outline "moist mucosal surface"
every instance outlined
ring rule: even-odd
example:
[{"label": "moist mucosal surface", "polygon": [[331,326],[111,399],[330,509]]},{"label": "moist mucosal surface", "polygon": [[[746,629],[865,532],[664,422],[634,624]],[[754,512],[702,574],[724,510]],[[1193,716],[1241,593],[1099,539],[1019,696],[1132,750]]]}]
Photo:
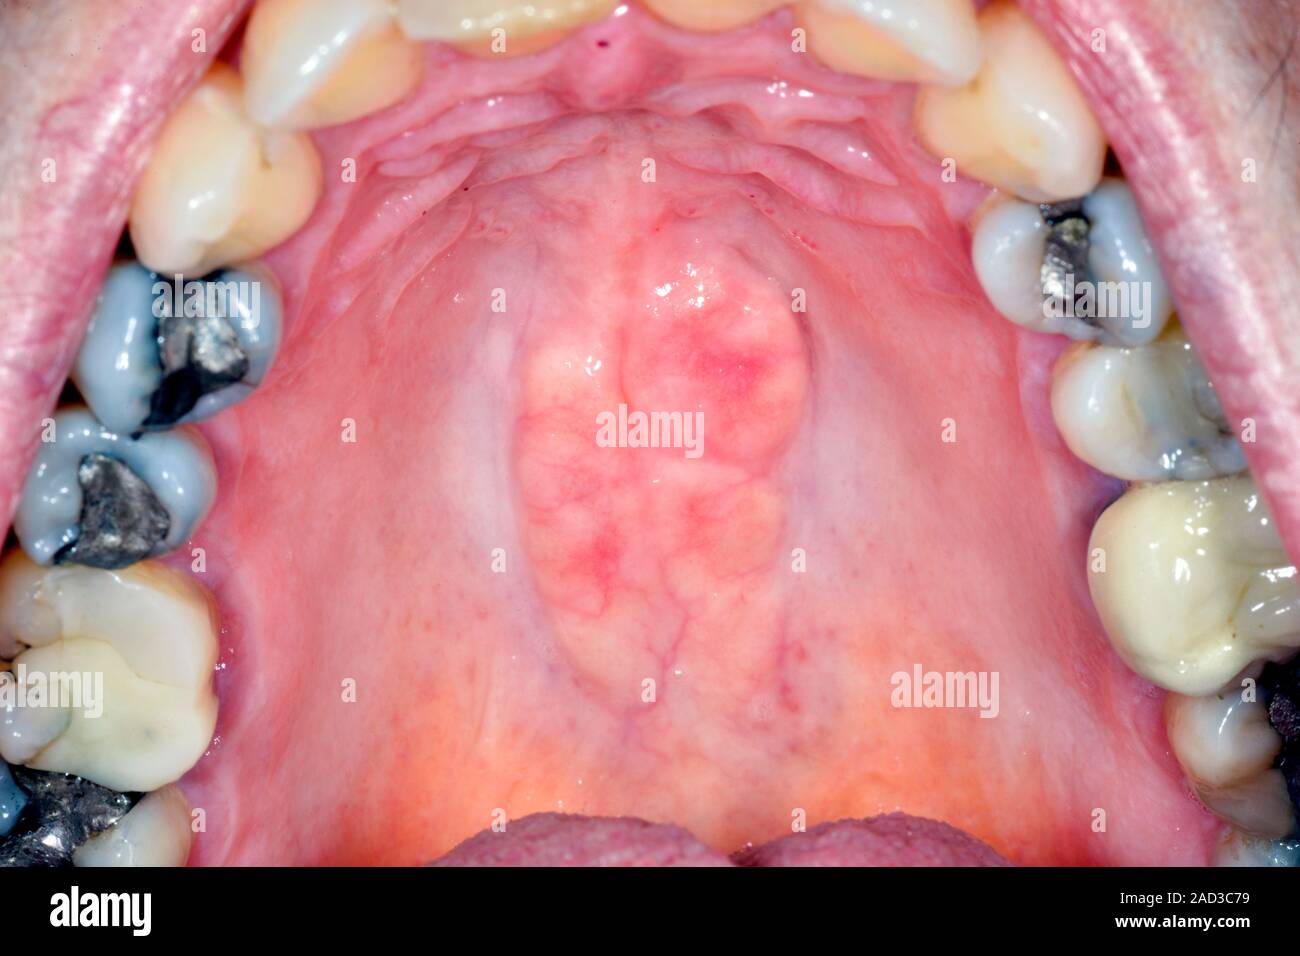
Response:
[{"label": "moist mucosal surface", "polygon": [[[167,701],[119,712],[111,747],[138,716],[152,750],[113,755],[74,716],[60,727],[28,717],[30,730],[56,737],[41,760],[115,786],[156,790],[87,860],[154,844],[157,858],[185,858],[187,803],[174,781],[213,738],[216,702],[208,685],[220,633],[216,742],[184,783],[213,824],[196,846],[195,862],[426,862],[479,832],[462,850],[478,854],[500,821],[529,821],[519,839],[552,844],[569,823],[598,842],[612,817],[639,817],[648,861],[797,858],[809,844],[768,842],[812,823],[816,845],[885,845],[912,831],[900,810],[957,825],[1019,863],[1203,863],[1221,824],[1189,796],[1180,762],[1205,802],[1241,830],[1266,817],[1270,834],[1289,835],[1278,814],[1229,806],[1223,783],[1273,798],[1283,777],[1223,754],[1226,736],[1204,731],[1218,709],[1192,695],[1175,708],[1183,717],[1175,762],[1156,693],[1138,676],[1199,696],[1224,682],[1253,656],[1280,656],[1295,638],[1275,621],[1215,659],[1213,639],[1189,667],[1169,667],[1176,642],[1151,630],[1198,610],[1178,601],[1147,543],[1108,527],[1110,571],[1088,538],[1101,504],[1118,493],[1119,478],[1210,478],[1120,500],[1155,536],[1198,507],[1208,558],[1277,607],[1300,602],[1213,385],[1172,318],[1172,304],[1130,189],[1102,178],[1104,137],[1068,68],[1028,17],[1002,1],[935,30],[950,56],[897,27],[799,7],[734,35],[675,31],[636,7],[578,12],[565,29],[601,20],[566,43],[531,8],[511,14],[512,57],[418,1],[335,10],[329,26],[294,18],[308,7],[260,3],[245,33],[243,56],[215,66],[173,113],[157,141],[130,208],[140,261],[111,271],[75,375],[91,409],[61,410],[54,427],[87,447],[77,458],[44,449],[20,509],[20,540],[0,573],[1,611],[22,643],[58,645],[115,671],[137,704],[148,682],[166,684]],[[147,342],[135,332],[148,273],[248,268],[274,295],[270,328],[237,314],[155,314]],[[1222,705],[1250,733],[1281,734],[1284,771],[1292,715],[1284,686],[1260,712]],[[120,614],[85,615],[71,589],[158,612],[143,638],[120,626]],[[1145,297],[1096,310],[1088,279],[1130,274]],[[1106,346],[1057,364],[1061,343],[1027,335],[1014,322]],[[999,863],[958,832],[930,830],[932,845]],[[948,157],[1021,199],[997,207]],[[320,51],[316,77],[279,68]],[[812,55],[790,43],[794,26],[812,29]],[[912,88],[827,71],[923,81]],[[414,40],[452,40],[478,58]],[[168,619],[185,641],[160,645]],[[1148,607],[1128,584],[1158,588]],[[1036,131],[993,121],[1032,116]]]},{"label": "moist mucosal surface", "polygon": [[[425,862],[491,824],[494,807],[514,818],[550,810],[675,822],[723,853],[788,832],[793,808],[821,821],[904,809],[966,828],[1019,862],[1197,859],[1214,826],[1187,796],[1170,760],[1131,741],[1159,738],[1159,710],[1098,633],[1079,570],[1091,516],[1113,486],[1090,473],[1041,428],[1045,406],[1021,394],[1013,330],[982,301],[955,214],[980,198],[941,194],[904,128],[908,91],[875,92],[869,106],[800,76],[778,85],[748,77],[740,51],[693,58],[689,69],[733,71],[722,105],[691,106],[706,77],[661,97],[654,110],[586,109],[570,98],[551,120],[448,146],[438,140],[440,85],[431,86],[380,146],[356,130],[322,141],[326,168],[347,156],[374,156],[354,185],[328,187],[319,219],[273,259],[294,299],[279,368],[291,371],[206,427],[228,476],[251,493],[223,496],[203,531],[213,550],[230,555],[217,595],[240,608],[234,633],[242,659],[223,702],[223,749],[194,776],[196,799],[239,801],[239,781],[274,748],[277,768],[238,836],[196,847],[201,858]],[[705,454],[692,460],[679,448],[599,448],[596,416],[629,408],[704,414]],[[969,707],[895,708],[890,675],[914,669],[1000,676],[996,719]],[[812,131],[852,142],[869,160],[870,179],[837,172],[771,145]],[[327,809],[346,797],[390,805],[383,820],[353,815],[303,843],[297,800]],[[1145,813],[1112,812],[1099,836],[1088,812],[1124,806],[1137,792]],[[303,461],[318,468],[309,496],[290,474]],[[342,677],[355,680],[355,700],[339,700]],[[844,111],[857,118],[836,126],[817,118]],[[518,97],[547,82],[519,76]],[[271,734],[274,713],[296,732]]]}]

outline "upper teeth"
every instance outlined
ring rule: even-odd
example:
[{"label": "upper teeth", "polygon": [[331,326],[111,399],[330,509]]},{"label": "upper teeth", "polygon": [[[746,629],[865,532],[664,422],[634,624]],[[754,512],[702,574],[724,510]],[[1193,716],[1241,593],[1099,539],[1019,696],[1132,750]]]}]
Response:
[{"label": "upper teeth", "polygon": [[984,58],[978,74],[970,84],[956,90],[938,86],[923,86],[916,106],[916,125],[919,138],[934,156],[955,158],[959,171],[1034,202],[1054,202],[1088,194],[1100,181],[1106,149],[1105,137],[1068,69],[1033,22],[1009,0],[995,0],[978,15]]},{"label": "upper teeth", "polygon": [[[225,270],[206,280],[184,282],[181,293],[137,263],[122,263],[109,270],[71,377],[97,419],[109,430],[123,435],[205,419],[245,397],[263,380],[277,352],[281,332],[282,308],[274,280],[245,270]],[[176,316],[186,323],[211,322],[227,334],[246,362],[236,381],[223,380],[202,363],[206,354],[218,350],[194,333],[169,350]],[[178,352],[182,368],[173,368],[163,360],[173,351]],[[183,297],[178,310],[172,300],[175,294]],[[200,300],[196,309],[190,295]]]},{"label": "upper teeth", "polygon": [[511,40],[559,34],[607,16],[617,5],[617,0],[397,0],[398,18],[405,35],[420,40],[436,40],[471,45],[472,49],[479,50],[478,42],[498,30],[507,38],[505,52],[523,53],[537,48],[531,44],[512,44]]},{"label": "upper teeth", "polygon": [[363,116],[398,102],[414,88],[422,72],[423,50],[399,31],[389,0],[258,0],[247,25],[241,59],[248,115],[266,127],[295,130],[329,126]]},{"label": "upper teeth", "polygon": [[[1035,331],[1064,334],[1076,340],[1097,340],[1114,345],[1140,345],[1156,340],[1173,314],[1172,300],[1139,215],[1130,189],[1122,180],[1109,178],[1078,203],[1078,215],[1052,228],[1044,219],[1042,206],[1010,199],[993,205],[978,219],[972,237],[972,260],[981,285],[993,305],[1009,320]],[[1048,264],[1049,234],[1058,245],[1065,243],[1058,233],[1068,225],[1080,225],[1085,237],[1069,249],[1079,257],[1079,274],[1055,262]]]},{"label": "upper teeth", "polygon": [[122,819],[106,830],[92,837],[73,852],[73,863],[79,867],[182,867],[189,856],[192,832],[189,803],[177,786],[166,786],[143,797]]},{"label": "upper teeth", "polygon": [[322,189],[322,172],[315,148],[305,134],[270,131],[260,127],[244,112],[242,79],[230,68],[218,63],[166,121],[138,184],[130,212],[129,229],[139,260],[153,270],[168,275],[182,273],[197,277],[218,266],[259,255],[282,242],[307,220]]},{"label": "upper teeth", "polygon": [[1166,725],[1172,749],[1203,803],[1242,830],[1265,836],[1284,837],[1294,829],[1294,818],[1284,778],[1271,764],[1282,747],[1282,739],[1270,725],[1263,703],[1242,693],[1242,687],[1231,684],[1216,694],[1195,698],[1172,693],[1166,701]]},{"label": "upper teeth", "polygon": [[[59,412],[54,419],[54,440],[42,443],[25,484],[14,520],[14,530],[25,551],[41,564],[64,559],[68,548],[88,543],[82,538],[90,529],[82,528],[85,502],[79,478],[81,467],[87,458],[98,455],[123,464],[150,490],[165,511],[168,524],[144,543],[154,543],[145,554],[122,550],[121,557],[127,562],[168,552],[186,540],[210,508],[216,492],[215,466],[206,444],[197,432],[188,429],[130,437],[108,431],[83,407],[74,406]],[[153,519],[152,511],[134,515],[111,514],[110,529],[119,537],[133,535],[132,519]],[[80,561],[101,566],[120,566],[111,561],[113,548],[108,547],[110,561]]]},{"label": "upper teeth", "polygon": [[31,686],[86,678],[91,685],[80,701],[26,701],[16,696],[5,711],[6,731],[0,738],[0,757],[38,769],[74,774],[119,791],[148,791],[175,780],[192,767],[207,749],[216,722],[217,701],[211,685],[217,654],[215,607],[210,596],[187,575],[149,561],[119,572],[76,567],[43,569],[15,550],[0,565],[0,649],[14,656],[14,670],[26,673]]},{"label": "upper teeth", "polygon": [[786,0],[704,0],[643,0],[645,6],[657,16],[678,27],[696,31],[728,31],[749,23],[785,5]]},{"label": "upper teeth", "polygon": [[1090,546],[1089,585],[1096,608],[1115,648],[1134,670],[1160,686],[1194,697],[1214,692],[1255,659],[1283,660],[1300,644],[1300,583],[1250,477],[1241,476],[1198,482],[1174,482],[1132,488],[1101,515],[1093,530]]},{"label": "upper teeth", "polygon": [[1234,829],[1229,829],[1222,836],[1216,850],[1215,865],[1233,867],[1294,867],[1300,865],[1300,841],[1288,840],[1277,840],[1253,836]]},{"label": "upper teeth", "polygon": [[807,30],[809,49],[825,64],[837,70],[886,80],[921,81],[957,86],[971,82],[980,68],[980,36],[972,0],[805,0],[795,7],[797,21]]},{"label": "upper teeth", "polygon": [[1246,467],[1241,447],[1228,428],[1207,377],[1193,349],[1177,325],[1154,344],[1137,348],[1118,348],[1081,344],[1062,356],[1054,370],[1051,401],[1055,421],[1068,446],[1080,458],[1105,473],[1128,480],[1201,479],[1237,473]]}]

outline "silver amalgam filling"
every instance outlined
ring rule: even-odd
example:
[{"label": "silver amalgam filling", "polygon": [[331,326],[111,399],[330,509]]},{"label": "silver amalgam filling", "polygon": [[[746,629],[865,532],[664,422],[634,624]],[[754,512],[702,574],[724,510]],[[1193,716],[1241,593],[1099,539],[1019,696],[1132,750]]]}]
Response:
[{"label": "silver amalgam filling", "polygon": [[156,557],[174,549],[191,537],[217,495],[215,463],[204,439],[192,427],[132,436],[112,432],[80,405],[59,410],[44,429],[35,460],[25,482],[13,526],[24,552],[39,565],[70,561],[105,568],[123,567],[144,557]]},{"label": "silver amalgam filling", "polygon": [[141,795],[114,791],[73,775],[32,770],[24,767],[12,767],[13,778],[27,795],[27,803],[11,832],[0,840],[0,867],[28,866],[51,867],[71,866],[74,851],[93,836],[111,827],[133,807]]},{"label": "silver amalgam filling", "polygon": [[276,355],[281,335],[282,307],[274,279],[254,268],[221,269],[202,279],[159,276],[133,261],[114,264],[105,279],[71,378],[95,416],[112,431],[130,435],[203,420],[247,397],[261,383]]},{"label": "silver amalgam filling", "polygon": [[144,427],[173,425],[191,413],[202,398],[244,379],[250,367],[249,357],[241,345],[235,329],[225,317],[168,316],[160,320],[158,335],[159,353],[163,374],[162,381],[152,396],[150,414],[145,420]]},{"label": "silver amalgam filling", "polygon": [[106,569],[124,568],[146,558],[166,541],[171,522],[167,511],[147,484],[125,464],[101,453],[91,453],[81,459],[77,474],[82,493],[82,506],[77,539],[59,550],[54,557],[55,564],[72,563]]},{"label": "silver amalgam filling", "polygon": [[[1078,283],[1092,278],[1089,262],[1089,237],[1090,225],[1082,210],[1082,200],[1076,199],[1054,204],[1040,204],[1039,208],[1048,227],[1040,276],[1045,298],[1061,305],[1074,288],[1073,297],[1078,302],[1082,292],[1076,288]],[[1080,316],[1083,321],[1091,325],[1098,325],[1096,319],[1085,314]],[[1068,279],[1069,275],[1075,277],[1072,284]]]}]

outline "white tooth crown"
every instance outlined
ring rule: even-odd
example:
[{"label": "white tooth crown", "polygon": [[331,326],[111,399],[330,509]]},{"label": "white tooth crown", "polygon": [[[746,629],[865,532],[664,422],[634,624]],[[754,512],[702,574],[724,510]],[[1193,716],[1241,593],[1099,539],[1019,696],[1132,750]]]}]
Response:
[{"label": "white tooth crown", "polygon": [[420,45],[402,35],[389,0],[258,0],[248,22],[239,66],[244,79],[244,100],[249,116],[265,127],[289,130],[311,129],[346,122],[391,106],[405,97],[419,83],[424,57]]},{"label": "white tooth crown", "polygon": [[1065,63],[1030,19],[1008,0],[995,0],[978,15],[984,60],[974,81],[958,89],[929,85],[922,88],[916,105],[915,126],[919,140],[935,157],[956,159],[958,171],[1034,202],[1056,202],[1088,194],[1101,179],[1106,147],[1104,135]]},{"label": "white tooth crown", "polygon": [[[0,645],[23,648],[12,661],[30,675],[71,674],[102,698],[65,709],[67,722],[33,754],[28,746],[15,746],[7,727],[0,739],[0,754],[8,761],[43,770],[76,774],[119,791],[148,791],[176,780],[196,763],[210,743],[218,708],[211,680],[217,657],[216,607],[208,592],[185,574],[154,562],[141,562],[119,572],[79,567],[40,568],[15,550],[0,563]],[[8,714],[20,727],[49,725],[47,709],[30,705],[10,708]]]},{"label": "white tooth crown", "polygon": [[643,5],[660,18],[677,27],[698,32],[719,32],[735,29],[757,20],[771,12],[786,5],[787,0],[643,0]]},{"label": "white tooth crown", "polygon": [[981,41],[972,0],[805,0],[795,6],[796,19],[807,32],[809,49],[822,63],[838,71],[886,80],[961,86],[971,81],[979,71],[981,60]]},{"label": "white tooth crown", "polygon": [[1083,210],[1089,222],[1089,242],[1088,263],[1095,282],[1124,283],[1135,290],[1140,289],[1150,315],[1108,316],[1101,321],[1115,344],[1140,345],[1156,340],[1174,312],[1173,301],[1142,220],[1132,191],[1124,180],[1109,176],[1082,200]]},{"label": "white tooth crown", "polygon": [[195,279],[220,266],[255,257],[284,241],[307,221],[322,190],[322,168],[314,146],[304,134],[271,131],[257,125],[244,110],[241,78],[230,67],[217,63],[166,121],[133,196],[129,220],[130,235],[140,262],[166,276],[181,273]]},{"label": "white tooth crown", "polygon": [[1239,681],[1214,694],[1195,698],[1173,693],[1166,699],[1165,712],[1166,729],[1175,755],[1201,801],[1215,813],[1241,830],[1260,836],[1279,838],[1290,835],[1296,823],[1282,772],[1271,767],[1283,744],[1280,735],[1271,727],[1264,705],[1252,696],[1247,700]]},{"label": "white tooth crown", "polygon": [[1053,372],[1051,407],[1059,432],[1075,455],[1105,474],[1132,481],[1195,480],[1226,476],[1246,469],[1243,452],[1224,417],[1211,384],[1190,342],[1176,325],[1155,343],[1131,349],[1081,344],[1061,355]]},{"label": "white tooth crown", "polygon": [[167,786],[146,795],[121,819],[110,828],[94,836],[73,852],[73,862],[76,867],[182,867],[188,859],[192,837],[190,807],[182,791],[177,786]]},{"label": "white tooth crown", "polygon": [[398,19],[404,33],[412,39],[449,42],[478,53],[493,52],[482,44],[497,30],[503,31],[506,55],[532,52],[591,22],[605,18],[617,7],[617,0],[397,0]]},{"label": "white tooth crown", "polygon": [[1281,661],[1300,646],[1300,585],[1263,502],[1249,475],[1196,482],[1171,482],[1132,488],[1102,514],[1093,529],[1089,551],[1089,586],[1096,609],[1116,651],[1138,674],[1167,689],[1196,697],[1214,692],[1256,659]]}]

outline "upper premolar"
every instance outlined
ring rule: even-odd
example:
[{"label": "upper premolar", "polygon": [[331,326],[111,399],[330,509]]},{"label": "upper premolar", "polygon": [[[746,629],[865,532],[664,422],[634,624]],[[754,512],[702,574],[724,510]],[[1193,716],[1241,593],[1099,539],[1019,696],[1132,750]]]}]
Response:
[{"label": "upper premolar", "polygon": [[114,266],[107,276],[71,376],[96,418],[114,433],[129,434],[203,420],[245,398],[260,384],[274,359],[281,336],[282,308],[275,282],[264,273],[246,270],[224,270],[203,281],[184,283],[178,293],[174,284],[132,262]]},{"label": "upper premolar", "polygon": [[1091,194],[1061,206],[1044,206],[1012,199],[991,204],[975,222],[972,239],[972,260],[983,290],[997,310],[1010,320],[1034,331],[1063,334],[1073,339],[1128,346],[1144,345],[1158,338],[1174,313],[1173,302],[1130,189],[1122,179],[1106,178]]}]

